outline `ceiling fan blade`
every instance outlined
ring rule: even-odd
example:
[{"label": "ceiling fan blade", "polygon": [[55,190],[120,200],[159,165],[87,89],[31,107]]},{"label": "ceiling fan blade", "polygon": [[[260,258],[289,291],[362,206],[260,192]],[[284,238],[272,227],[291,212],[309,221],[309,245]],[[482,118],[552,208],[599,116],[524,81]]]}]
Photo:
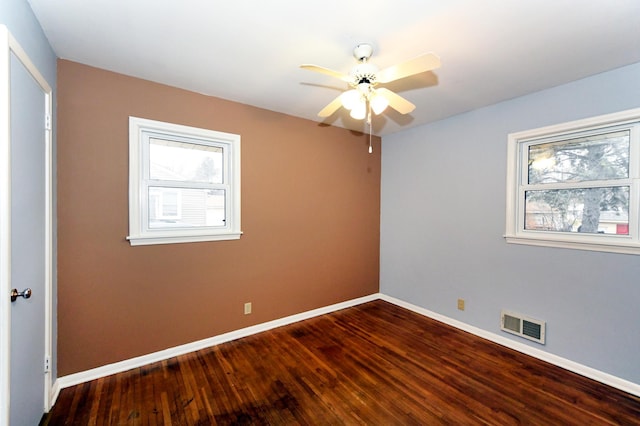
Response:
[{"label": "ceiling fan blade", "polygon": [[387,83],[413,75],[432,70],[441,66],[440,58],[436,55],[432,53],[426,53],[415,58],[380,71],[376,74],[378,83]]},{"label": "ceiling fan blade", "polygon": [[318,72],[337,78],[346,82],[348,82],[352,79],[348,75],[323,67],[311,64],[301,64],[300,68]]},{"label": "ceiling fan blade", "polygon": [[388,102],[390,107],[391,107],[402,114],[406,114],[411,112],[415,109],[415,105],[410,102],[404,98],[389,90],[385,88],[377,88],[376,91],[377,95],[384,97]]},{"label": "ceiling fan blade", "polygon": [[318,114],[319,117],[328,117],[331,115],[338,109],[342,106],[342,104],[340,96],[338,96],[320,111]]}]

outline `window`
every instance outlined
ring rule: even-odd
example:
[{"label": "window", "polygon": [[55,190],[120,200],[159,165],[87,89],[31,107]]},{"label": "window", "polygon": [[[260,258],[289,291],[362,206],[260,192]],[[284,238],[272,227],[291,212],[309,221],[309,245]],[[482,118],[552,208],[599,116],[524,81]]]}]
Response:
[{"label": "window", "polygon": [[510,134],[508,138],[507,218],[505,239],[513,243],[635,254],[640,254],[640,180],[640,108],[559,125]]},{"label": "window", "polygon": [[144,245],[237,239],[241,236],[240,225],[240,136],[231,134],[138,118],[129,117],[129,153],[130,157],[129,186],[129,240],[132,245]]}]

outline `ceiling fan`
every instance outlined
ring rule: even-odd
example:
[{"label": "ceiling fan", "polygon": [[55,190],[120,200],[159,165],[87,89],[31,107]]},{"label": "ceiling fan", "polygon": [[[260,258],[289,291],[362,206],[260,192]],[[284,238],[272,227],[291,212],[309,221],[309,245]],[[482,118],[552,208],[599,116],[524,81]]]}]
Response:
[{"label": "ceiling fan", "polygon": [[432,53],[425,53],[415,58],[381,70],[375,64],[368,62],[374,50],[370,44],[365,43],[357,45],[352,53],[359,63],[351,69],[348,75],[323,67],[311,64],[302,64],[300,68],[318,72],[335,77],[349,84],[350,90],[345,91],[326,106],[317,115],[321,117],[329,117],[342,106],[350,111],[350,116],[355,119],[367,119],[368,124],[371,125],[371,110],[377,115],[381,113],[389,106],[402,114],[410,113],[415,109],[415,105],[390,90],[377,85],[387,83],[438,68],[441,64],[438,56]]}]

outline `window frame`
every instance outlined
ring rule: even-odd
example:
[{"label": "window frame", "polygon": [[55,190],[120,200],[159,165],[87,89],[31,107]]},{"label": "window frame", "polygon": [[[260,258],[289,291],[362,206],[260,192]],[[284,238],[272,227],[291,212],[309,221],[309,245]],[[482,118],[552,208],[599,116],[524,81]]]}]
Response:
[{"label": "window frame", "polygon": [[[608,252],[640,255],[640,108],[628,110],[509,134],[507,152],[506,213],[506,231],[504,237],[507,243]],[[529,230],[524,228],[525,191],[535,187],[525,182],[528,171],[528,147],[532,145],[569,140],[577,134],[590,133],[603,133],[612,129],[630,129],[629,175],[627,179],[617,179],[619,186],[629,186],[628,235],[559,232],[555,231]],[[581,188],[597,187],[604,182],[610,183],[614,180],[579,182],[570,186]]]},{"label": "window frame", "polygon": [[[132,246],[228,240],[237,240],[242,235],[240,219],[241,198],[240,185],[240,135],[135,117],[129,116],[129,234],[126,238]],[[219,147],[223,148],[223,184],[215,184],[216,189],[225,189],[225,226],[171,227],[150,227],[148,222],[149,202],[147,191],[150,187],[179,188],[191,188],[191,182],[178,180],[172,181],[154,180],[150,179],[150,160],[149,139],[163,139],[196,145]]]}]

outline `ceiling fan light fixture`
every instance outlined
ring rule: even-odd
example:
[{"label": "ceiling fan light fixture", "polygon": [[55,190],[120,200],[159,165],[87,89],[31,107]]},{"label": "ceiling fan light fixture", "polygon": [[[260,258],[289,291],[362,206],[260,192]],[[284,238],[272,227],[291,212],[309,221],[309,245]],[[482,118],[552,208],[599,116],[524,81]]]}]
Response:
[{"label": "ceiling fan light fixture", "polygon": [[370,94],[372,89],[370,83],[366,82],[362,82],[357,85],[357,91],[359,91],[361,95],[365,97],[369,97]]},{"label": "ceiling fan light fixture", "polygon": [[377,115],[381,114],[385,110],[389,104],[389,101],[385,97],[380,95],[374,91],[371,97],[370,102],[372,110]]},{"label": "ceiling fan light fixture", "polygon": [[353,110],[361,101],[361,93],[354,89],[345,92],[340,95],[340,100],[344,108],[348,110]]},{"label": "ceiling fan light fixture", "polygon": [[359,120],[363,120],[366,116],[366,112],[367,108],[366,101],[362,100],[351,110],[350,115],[353,119]]}]

